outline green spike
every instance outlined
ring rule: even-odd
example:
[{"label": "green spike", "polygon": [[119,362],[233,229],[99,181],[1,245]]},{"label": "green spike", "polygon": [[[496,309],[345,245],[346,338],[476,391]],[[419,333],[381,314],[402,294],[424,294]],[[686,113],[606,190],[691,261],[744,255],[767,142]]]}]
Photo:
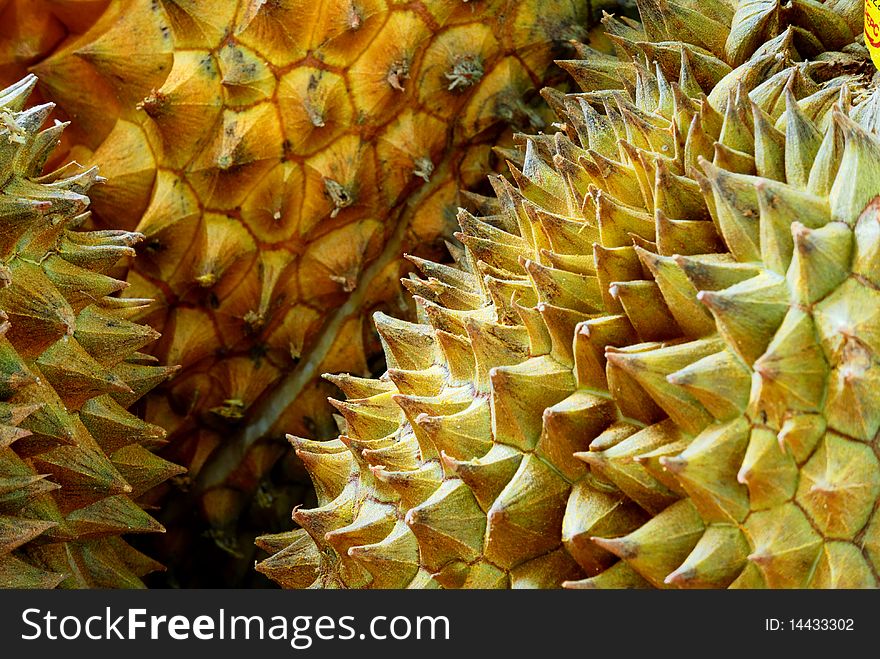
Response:
[{"label": "green spike", "polygon": [[807,577],[811,574],[822,545],[822,539],[810,524],[802,511],[792,502],[771,509],[752,513],[745,523],[745,532],[753,548],[748,559],[757,566],[768,588],[801,588],[807,586]]},{"label": "green spike", "polygon": [[443,482],[433,495],[420,505],[411,509],[406,513],[405,522],[419,540],[422,564],[430,569],[436,570],[451,560],[459,559],[469,562],[480,556],[486,527],[486,517],[470,490],[463,482],[455,479]]},{"label": "green spike", "polygon": [[738,261],[744,262],[757,261],[760,254],[757,215],[757,198],[754,185],[759,181],[755,177],[725,172],[704,159],[699,162],[711,185],[715,204],[719,229],[728,247]]},{"label": "green spike", "polygon": [[670,1],[660,3],[663,17],[670,37],[704,49],[720,57],[724,55],[726,42],[730,31],[726,24],[718,22],[701,10],[689,8],[683,4]]},{"label": "green spike", "polygon": [[607,481],[614,483],[624,494],[650,513],[657,514],[677,499],[677,495],[651,475],[635,458],[669,444],[677,442],[685,437],[672,421],[666,420],[635,433],[611,447],[601,451],[580,452],[575,455],[590,465],[592,472]]},{"label": "green spike", "polygon": [[742,93],[749,93],[776,73],[785,67],[785,57],[777,57],[778,53],[771,50],[767,52],[757,52],[748,60],[729,73],[715,85],[709,95],[709,101],[714,108],[720,112],[725,112],[729,92],[732,89],[737,90],[741,88]]},{"label": "green spike", "polygon": [[715,253],[724,251],[723,242],[718,234],[713,222],[707,221],[670,220],[659,208],[655,213],[658,252],[662,255],[682,255]]},{"label": "green spike", "polygon": [[394,385],[390,381],[357,377],[347,374],[324,374],[322,377],[341,389],[347,398],[367,398],[380,393],[394,391]]},{"label": "green spike", "polygon": [[[370,466],[370,472],[379,483],[386,485],[400,497],[402,509],[406,509],[421,505],[436,491],[444,477],[443,468],[433,461],[421,465],[416,469],[410,469],[402,471],[391,471],[375,466]],[[377,492],[381,488],[376,486]]]},{"label": "green spike", "polygon": [[[607,158],[598,152],[592,150],[588,152],[596,169],[603,180],[603,186],[610,194],[618,199],[624,204],[637,207],[643,205],[644,201],[641,190],[633,176],[631,167],[613,159]],[[582,165],[588,161],[582,157],[579,161]]]},{"label": "green spike", "polygon": [[601,245],[606,248],[630,247],[632,243],[631,235],[635,234],[653,240],[655,233],[652,216],[642,209],[622,204],[606,193],[596,190],[593,196],[596,207],[596,221],[599,227],[601,239]]},{"label": "green spike", "polygon": [[773,125],[770,117],[756,104],[752,101],[752,107],[754,138],[754,153],[757,173],[761,177],[778,181],[785,181],[785,135],[776,129]]},{"label": "green spike", "polygon": [[592,487],[586,482],[582,481],[573,486],[566,508],[562,526],[562,542],[568,552],[588,575],[595,575],[610,567],[614,557],[591,541],[591,537],[615,537],[631,533],[647,521],[648,517],[643,510],[620,495],[603,492]]},{"label": "green spike", "polygon": [[135,443],[114,451],[110,456],[111,462],[124,479],[132,488],[131,497],[137,498],[159,484],[177,475],[184,473],[186,469],[161,458]]},{"label": "green spike", "polygon": [[880,465],[870,446],[828,432],[820,442],[813,455],[802,468],[795,500],[810,517],[814,525],[825,537],[852,540],[868,521],[880,490]]},{"label": "green spike", "polygon": [[79,311],[96,300],[106,296],[112,295],[127,288],[129,284],[106,275],[99,274],[72,264],[58,256],[52,255],[44,260],[41,266],[48,279],[64,296],[75,311]]},{"label": "green spike", "polygon": [[830,193],[832,219],[853,225],[871,200],[878,195],[876,181],[880,180],[880,144],[860,127],[836,109],[833,113],[835,122],[840,126],[845,138],[845,146],[839,169]]},{"label": "green spike", "polygon": [[797,307],[792,307],[764,353],[754,364],[755,377],[750,412],[752,416],[761,415],[776,427],[782,424],[785,417],[792,412],[817,412],[824,397],[825,385],[828,375],[828,366],[816,337],[815,327],[811,316]]},{"label": "green spike", "polygon": [[373,580],[370,585],[374,588],[401,588],[413,580],[418,572],[419,562],[418,542],[415,536],[403,521],[398,520],[390,533],[378,542],[369,544],[351,546],[348,550],[348,555],[359,563],[372,574]]},{"label": "green spike", "polygon": [[785,420],[778,434],[779,447],[783,450],[789,450],[797,463],[802,464],[812,453],[819,440],[823,437],[827,426],[825,419],[821,414],[807,414],[792,415]]},{"label": "green spike", "polygon": [[653,586],[624,561],[619,561],[606,570],[593,577],[577,581],[564,582],[563,587],[571,589],[647,589]]},{"label": "green spike", "polygon": [[609,426],[616,418],[616,411],[612,402],[607,399],[579,389],[563,400],[544,410],[542,432],[534,454],[555,466],[566,479],[574,481],[584,475],[586,469],[584,463],[574,457],[576,452],[588,449],[590,442]]},{"label": "green spike", "polygon": [[664,299],[662,291],[655,281],[636,281],[614,282],[609,289],[612,296],[620,302],[628,319],[642,341],[661,341],[671,339],[682,334]]},{"label": "green spike", "polygon": [[726,61],[738,66],[747,60],[768,37],[775,36],[778,32],[781,20],[779,3],[774,0],[747,0],[739,3],[733,19],[730,33],[725,46]]},{"label": "green spike", "polygon": [[314,486],[318,501],[320,506],[326,505],[340,495],[351,475],[354,464],[352,457],[343,444],[337,441],[333,442],[334,446],[338,446],[338,450],[332,452],[327,450],[324,446],[314,446],[317,443],[288,435],[288,439],[294,448],[297,456],[302,462],[308,472]]},{"label": "green spike", "polygon": [[821,144],[811,165],[807,188],[810,193],[820,197],[829,197],[838,172],[845,148],[844,134],[838,122],[832,121],[826,130]]},{"label": "green spike", "polygon": [[581,90],[585,92],[608,89],[623,89],[623,80],[630,78],[633,70],[631,65],[611,58],[606,59],[599,57],[588,61],[582,60],[558,60],[557,64],[572,77]]},{"label": "green spike", "polygon": [[66,516],[67,524],[77,533],[83,535],[117,535],[121,533],[150,533],[163,532],[164,528],[125,495],[117,495],[103,498],[92,504],[74,511]]},{"label": "green spike", "polygon": [[824,297],[846,279],[850,269],[853,243],[853,232],[849,226],[839,223],[831,223],[817,229],[810,229],[796,221],[791,227],[795,247],[794,254],[787,276],[795,301],[804,305],[811,305]]},{"label": "green spike", "polygon": [[756,163],[754,157],[746,153],[731,149],[717,142],[714,146],[714,156],[712,161],[715,166],[732,173],[747,175],[752,175],[756,174]]},{"label": "green spike", "polygon": [[0,560],[0,587],[11,589],[48,589],[55,588],[64,581],[65,575],[60,574],[34,567],[28,563],[9,555]]},{"label": "green spike", "polygon": [[[347,525],[328,531],[325,536],[326,542],[339,554],[342,564],[349,564],[353,562],[349,555],[349,549],[356,546],[376,543],[387,537],[397,522],[393,505],[372,500],[367,498],[362,503],[354,519]],[[354,572],[360,572],[355,567]]]},{"label": "green spike", "polygon": [[559,543],[562,521],[570,486],[557,472],[536,456],[527,455],[521,462],[515,475],[498,496],[487,513],[485,556],[495,564],[505,568],[510,568],[524,561],[546,553]]},{"label": "green spike", "polygon": [[876,318],[880,292],[855,280],[850,278],[816,306],[814,313],[818,332],[825,354],[832,369],[824,409],[830,428],[869,442],[880,428],[880,401],[878,397],[880,377],[876,369],[871,367],[873,355],[878,354],[877,322]]},{"label": "green spike", "polygon": [[489,404],[485,399],[474,399],[466,408],[459,411],[435,416],[421,415],[416,418],[416,423],[432,442],[438,455],[442,453],[458,460],[467,460],[485,455],[492,445],[487,438],[491,437],[491,418]]},{"label": "green spike", "polygon": [[596,277],[580,274],[543,266],[533,260],[525,260],[523,266],[538,294],[539,301],[548,304],[585,313],[595,313],[602,308],[602,297]]},{"label": "green spike", "polygon": [[798,468],[790,452],[780,445],[776,433],[765,427],[754,427],[751,432],[748,447],[736,479],[748,488],[750,505],[753,510],[768,509],[782,504],[793,497],[798,479]]},{"label": "green spike", "polygon": [[752,119],[748,114],[748,109],[740,99],[739,89],[730,89],[728,97],[722,126],[719,141],[726,148],[754,156],[755,139],[752,133]]},{"label": "green spike", "polygon": [[631,375],[649,394],[677,425],[689,433],[696,434],[712,421],[712,417],[699,402],[686,391],[668,382],[667,376],[694,362],[718,351],[724,345],[716,339],[709,339],[643,351],[629,353],[624,350],[607,351],[606,355],[609,361]]},{"label": "green spike", "polygon": [[724,588],[730,585],[745,567],[749,550],[748,542],[741,531],[736,525],[720,524],[712,524],[707,527],[705,532],[682,565],[666,577],[665,583],[673,586],[685,588]]},{"label": "green spike", "polygon": [[272,553],[270,557],[255,565],[255,570],[276,581],[284,588],[306,588],[316,580],[320,563],[320,554],[315,544],[303,529],[297,530],[273,536],[262,536],[257,538],[257,544],[263,549]]},{"label": "green spike", "polygon": [[74,335],[78,343],[102,366],[113,366],[127,356],[160,337],[158,333],[148,327],[102,314],[95,306],[88,306],[78,315]]},{"label": "green spike", "polygon": [[65,404],[74,409],[79,408],[87,399],[107,393],[130,393],[131,389],[125,382],[113,374],[105,371],[72,337],[64,336],[41,354],[36,363],[55,390],[63,395]]},{"label": "green spike", "polygon": [[58,245],[58,253],[65,261],[82,268],[97,272],[105,273],[123,257],[134,257],[136,253],[133,247],[143,239],[142,235],[137,233],[122,231],[105,230],[101,231],[82,232],[76,231],[65,231],[62,235]]},{"label": "green spike", "polygon": [[792,0],[790,18],[792,22],[803,26],[819,37],[826,48],[830,50],[835,50],[851,43],[853,37],[851,28],[847,24],[843,17],[831,9],[828,5],[812,0]]},{"label": "green spike", "polygon": [[826,589],[838,589],[877,588],[877,580],[858,547],[848,542],[827,542],[824,546],[809,584],[809,588]]},{"label": "green spike", "polygon": [[546,357],[537,357],[517,366],[496,367],[490,370],[491,386],[491,400],[493,419],[493,436],[495,440],[524,450],[533,450],[539,439],[542,428],[542,419],[540,413],[536,414],[535,410],[543,410],[559,402],[574,391],[574,382],[571,371]]},{"label": "green spike", "polygon": [[522,327],[510,327],[488,322],[481,322],[469,317],[467,324],[467,330],[476,363],[477,373],[474,382],[479,391],[488,391],[492,369],[499,366],[511,365],[520,363],[528,357],[529,353],[528,335]]},{"label": "green spike", "polygon": [[759,589],[767,589],[767,584],[759,568],[754,563],[749,562],[739,576],[730,584],[729,589],[746,589],[750,590]]},{"label": "green spike", "polygon": [[510,570],[510,589],[542,589],[557,588],[561,581],[580,577],[583,573],[575,562],[565,549],[560,548],[516,566]]},{"label": "green spike", "polygon": [[828,221],[829,211],[826,200],[787,185],[768,181],[761,181],[755,185],[758,200],[761,250],[763,263],[767,268],[780,275],[785,275],[790,266],[795,242],[792,237],[793,225],[799,223],[815,229],[822,226]]},{"label": "green spike", "polygon": [[682,43],[680,53],[680,65],[678,73],[678,87],[685,96],[692,98],[698,98],[704,91],[704,81],[697,77],[693,51]]},{"label": "green spike", "polygon": [[522,452],[503,444],[493,444],[492,448],[484,456],[468,461],[459,461],[447,455],[442,456],[444,467],[449,474],[456,476],[466,483],[473,493],[482,509],[487,511],[503,489],[515,474],[523,457]]},{"label": "green spike", "polygon": [[621,315],[611,315],[582,323],[576,328],[574,343],[575,376],[579,387],[596,388],[603,390],[607,389],[605,350],[609,345],[625,345],[638,342],[638,337],[628,319]]},{"label": "green spike", "polygon": [[662,210],[666,216],[677,220],[710,220],[701,191],[697,183],[688,178],[673,174],[663,160],[658,160],[656,166],[655,193],[654,191],[655,208]]},{"label": "green spike", "polygon": [[682,387],[701,403],[717,419],[723,421],[728,420],[743,413],[748,403],[751,379],[750,370],[727,349],[702,358],[667,376],[667,380],[672,384]]},{"label": "green spike", "polygon": [[706,336],[714,332],[714,323],[709,313],[697,299],[697,291],[673,257],[659,256],[636,247],[636,251],[641,260],[650,271],[659,287],[668,308],[676,323],[687,338],[696,338]]},{"label": "green spike", "polygon": [[707,428],[676,458],[661,458],[661,464],[675,474],[704,519],[724,523],[741,522],[749,512],[749,501],[746,488],[735,480],[748,444],[749,430],[748,423],[741,417],[724,424],[716,424]]},{"label": "green spike", "polygon": [[373,317],[374,322],[382,342],[384,351],[390,367],[410,370],[426,368],[432,364],[435,356],[433,335],[429,327],[400,321],[378,311]]},{"label": "green spike", "polygon": [[388,377],[400,393],[407,395],[428,397],[438,395],[441,391],[446,373],[442,366],[436,364],[424,370],[413,370],[387,369]]},{"label": "green spike", "polygon": [[720,254],[683,257],[679,255],[675,260],[698,290],[709,291],[717,291],[725,289],[752,278],[759,274],[761,270],[756,264],[736,262],[729,254]]},{"label": "green spike", "polygon": [[11,265],[11,273],[12,285],[0,289],[0,306],[11,322],[12,328],[9,334],[14,340],[18,350],[33,354],[38,354],[61,336],[72,333],[75,326],[75,315],[71,306],[46,276],[40,267],[17,258]]},{"label": "green spike", "polygon": [[689,174],[695,170],[699,165],[702,158],[708,160],[714,157],[715,147],[715,141],[704,129],[699,115],[695,115],[692,119],[689,126],[685,142],[685,150],[684,157],[685,169]]},{"label": "green spike", "polygon": [[391,393],[377,394],[369,398],[340,401],[331,399],[330,403],[342,414],[346,421],[349,436],[361,440],[372,440],[385,437],[396,430],[401,414],[399,408],[394,404]]},{"label": "green spike", "polygon": [[694,506],[687,499],[673,504],[635,531],[627,535],[616,539],[594,538],[594,542],[604,549],[613,553],[625,561],[644,578],[656,587],[661,588],[665,587],[665,579],[693,550],[703,533],[705,526]]},{"label": "green spike", "polygon": [[810,171],[823,140],[821,134],[801,109],[793,93],[789,88],[786,92],[786,135],[785,158],[786,179],[789,184],[802,189],[806,189],[809,181]]},{"label": "green spike", "polygon": [[763,353],[782,321],[789,306],[788,292],[785,280],[781,277],[766,272],[720,291],[701,291],[698,295],[698,299],[708,306],[716,320],[720,333],[732,350],[747,363],[753,363]]}]

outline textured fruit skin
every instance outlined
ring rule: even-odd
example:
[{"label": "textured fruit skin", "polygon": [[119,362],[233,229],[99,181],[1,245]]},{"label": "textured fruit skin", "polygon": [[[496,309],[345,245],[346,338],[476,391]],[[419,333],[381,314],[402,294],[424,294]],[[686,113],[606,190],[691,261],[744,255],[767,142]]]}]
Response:
[{"label": "textured fruit skin", "polygon": [[156,365],[155,359],[137,351],[159,338],[153,329],[130,321],[149,301],[114,296],[127,285],[107,274],[121,257],[132,256],[141,235],[124,231],[82,231],[77,228],[88,221],[89,190],[99,181],[96,168],[84,168],[73,163],[46,174],[43,169],[65,126],[60,123],[41,129],[52,110],[51,103],[23,109],[37,81],[33,75],[0,92],[0,268],[2,272],[0,340],[0,588],[143,587],[140,577],[162,566],[125,544],[122,534],[158,532],[164,529],[138,505],[138,499],[156,485],[185,470],[149,452],[165,443],[165,431],[125,410],[176,369]]},{"label": "textured fruit skin", "polygon": [[[26,63],[41,75],[43,93],[88,130],[76,136],[71,154],[81,161],[99,163],[111,182],[92,200],[97,224],[141,231],[146,237],[129,277],[131,295],[159,300],[144,320],[164,334],[154,354],[183,368],[166,392],[147,401],[147,418],[171,430],[172,455],[197,475],[212,460],[196,489],[226,484],[236,489],[253,489],[260,476],[246,466],[230,479],[254,441],[278,429],[331,437],[333,429],[325,398],[333,389],[316,378],[324,370],[370,373],[368,358],[379,350],[366,316],[373,310],[406,311],[398,281],[408,267],[400,255],[407,251],[435,256],[453,227],[458,188],[480,182],[487,170],[500,124],[542,128],[541,119],[524,102],[526,93],[543,85],[560,42],[584,36],[588,3],[584,0],[544,2],[433,0],[398,2],[389,0],[273,1],[120,0],[106,4],[86,3],[92,22],[71,23],[63,11],[76,2],[44,0],[42,12],[18,2],[21,21],[47,21],[42,41],[7,66]],[[25,26],[9,22],[10,41],[21,45]],[[236,513],[225,509],[207,512],[219,523]],[[70,33],[60,44],[48,31]]]},{"label": "textured fruit skin", "polygon": [[40,61],[57,48],[69,34],[83,32],[94,23],[109,4],[109,0],[4,0],[0,5],[0,23],[3,27],[0,42],[0,74],[4,81],[16,81],[25,74],[28,66]]},{"label": "textured fruit skin", "polygon": [[285,587],[876,587],[880,469],[876,455],[880,422],[877,297],[880,262],[880,100],[866,50],[859,43],[861,2],[669,2],[639,1],[640,20],[606,18],[614,56],[583,46],[579,59],[562,63],[585,93],[544,93],[563,125],[559,133],[526,138],[523,158],[510,168],[514,184],[494,178],[495,198],[475,198],[459,215],[462,244],[454,267],[418,260],[423,277],[406,282],[420,308],[419,324],[375,316],[390,370],[379,380],[332,376],[349,398],[338,402],[341,437],[328,443],[290,437],[313,479],[320,506],[292,513],[301,529],[259,540],[272,555],[257,568]]}]

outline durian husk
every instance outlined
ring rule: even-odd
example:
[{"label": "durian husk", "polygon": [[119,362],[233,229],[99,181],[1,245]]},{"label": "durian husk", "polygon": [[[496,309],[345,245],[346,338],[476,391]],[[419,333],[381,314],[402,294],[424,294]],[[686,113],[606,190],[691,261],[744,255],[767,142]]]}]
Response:
[{"label": "durian husk", "polygon": [[158,338],[158,332],[130,320],[151,301],[117,296],[127,285],[109,274],[118,259],[133,256],[140,234],[124,231],[85,231],[91,186],[105,181],[96,170],[72,163],[45,174],[44,166],[66,125],[58,123],[42,128],[53,108],[50,103],[24,109],[37,81],[32,74],[0,92],[0,326],[0,588],[144,587],[140,578],[162,566],[128,545],[123,535],[165,531],[139,501],[150,489],[185,470],[151,453],[166,442],[164,430],[139,418],[127,409],[175,370],[139,351]]},{"label": "durian husk", "polygon": [[603,21],[616,53],[581,47],[578,58],[563,63],[582,93],[544,92],[562,127],[557,133],[523,137],[523,160],[511,166],[512,182],[493,177],[494,198],[476,198],[459,213],[461,248],[452,267],[417,259],[422,275],[406,281],[420,310],[420,323],[409,323],[380,314],[374,317],[390,368],[379,380],[332,376],[348,398],[338,402],[340,437],[330,443],[290,437],[312,477],[320,506],[292,512],[301,529],[258,541],[272,556],[256,567],[285,587],[413,588],[876,587],[878,570],[880,383],[880,276],[880,95],[861,35],[861,2],[638,1],[641,22],[610,16]]},{"label": "durian husk", "polygon": [[368,318],[377,309],[397,315],[413,314],[398,282],[411,268],[403,253],[438,259],[454,227],[459,189],[479,184],[498,162],[495,148],[502,125],[531,130],[545,129],[545,119],[529,105],[530,97],[558,71],[551,65],[569,39],[586,39],[590,11],[617,4],[611,1],[428,0],[414,5],[383,0],[279,1],[122,0],[110,3],[63,0],[9,1],[9,22],[0,27],[0,72],[28,67],[41,75],[41,92],[85,128],[74,138],[70,154],[84,163],[99,163],[111,180],[93,200],[95,224],[143,232],[140,256],[128,274],[128,295],[158,300],[140,319],[164,333],[153,353],[164,361],[183,365],[178,377],[146,402],[147,419],[170,430],[168,455],[189,467],[195,493],[224,488],[201,503],[206,515],[217,528],[232,523],[247,502],[235,492],[255,492],[281,451],[277,445],[254,447],[261,438],[289,431],[328,438],[335,432],[326,396],[337,391],[318,374],[343,369],[365,376],[373,372],[380,345]]}]

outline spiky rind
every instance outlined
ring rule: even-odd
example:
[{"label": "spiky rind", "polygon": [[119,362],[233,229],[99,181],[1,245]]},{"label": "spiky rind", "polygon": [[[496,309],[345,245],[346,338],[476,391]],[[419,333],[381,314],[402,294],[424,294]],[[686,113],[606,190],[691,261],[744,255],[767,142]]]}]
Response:
[{"label": "spiky rind", "polygon": [[88,220],[89,189],[102,179],[95,168],[85,169],[73,163],[46,174],[42,170],[65,125],[42,127],[53,106],[49,104],[23,109],[37,79],[30,75],[0,93],[0,260],[4,278],[0,292],[0,579],[0,587],[142,587],[141,577],[161,566],[124,543],[123,534],[163,531],[161,527],[136,501],[151,488],[184,470],[148,451],[164,443],[165,431],[134,416],[125,409],[176,369],[144,364],[139,350],[159,337],[155,331],[127,320],[146,302],[112,296],[127,285],[108,274],[119,258],[134,255],[133,247],[143,236],[123,231],[82,231],[79,226]]},{"label": "spiky rind", "polygon": [[[655,2],[639,1],[642,23],[609,17],[605,21],[616,55],[583,49],[583,59],[564,63],[584,92],[567,98],[548,95],[564,123],[560,133],[530,137],[512,180],[495,179],[496,200],[482,202],[482,218],[460,215],[465,250],[434,296],[419,299],[423,321],[385,343],[390,362],[431,330],[434,347],[382,379],[395,387],[346,402],[344,434],[333,452],[337,485],[324,489],[318,510],[296,512],[299,544],[283,555],[288,565],[313,555],[286,585],[495,587],[502,586],[641,587],[783,587],[876,586],[875,510],[880,481],[875,445],[880,420],[876,389],[876,231],[880,201],[880,141],[874,132],[878,94],[865,74],[866,54],[855,44],[847,3],[766,3],[766,12],[726,3]],[[405,562],[387,548],[393,536],[395,547],[408,546]],[[326,461],[314,445],[296,442],[314,453],[314,466]]]}]

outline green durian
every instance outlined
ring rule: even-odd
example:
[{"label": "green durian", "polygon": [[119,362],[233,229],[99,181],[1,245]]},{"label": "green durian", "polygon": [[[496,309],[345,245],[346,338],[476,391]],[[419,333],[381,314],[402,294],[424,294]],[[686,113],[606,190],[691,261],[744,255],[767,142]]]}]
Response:
[{"label": "green durian", "polygon": [[257,568],[286,587],[560,587],[875,587],[880,557],[880,466],[876,457],[880,410],[880,96],[861,34],[860,2],[638,0],[641,21],[606,16],[612,54],[581,46],[578,59],[561,63],[582,89],[578,94],[544,93],[559,118],[558,133],[524,136],[521,159],[511,165],[511,181],[493,177],[494,198],[469,197],[452,266],[416,261],[423,275],[405,282],[421,311],[415,325],[377,314],[389,371],[378,380],[332,377],[349,399],[338,402],[340,438],[326,443],[290,438],[314,480],[320,506],[293,511],[298,530],[260,540],[273,555]]},{"label": "green durian", "polygon": [[43,127],[54,106],[46,104],[24,109],[37,80],[32,74],[0,92],[0,588],[144,587],[140,577],[162,567],[126,543],[123,534],[162,532],[162,527],[138,501],[153,487],[184,470],[149,451],[165,443],[165,431],[138,418],[126,409],[176,369],[159,365],[138,350],[158,338],[156,331],[128,320],[150,301],[113,295],[127,286],[111,274],[115,262],[132,255],[141,235],[123,231],[86,231],[90,187],[103,181],[95,168],[86,169],[72,162],[46,174],[43,169],[66,124]]}]

